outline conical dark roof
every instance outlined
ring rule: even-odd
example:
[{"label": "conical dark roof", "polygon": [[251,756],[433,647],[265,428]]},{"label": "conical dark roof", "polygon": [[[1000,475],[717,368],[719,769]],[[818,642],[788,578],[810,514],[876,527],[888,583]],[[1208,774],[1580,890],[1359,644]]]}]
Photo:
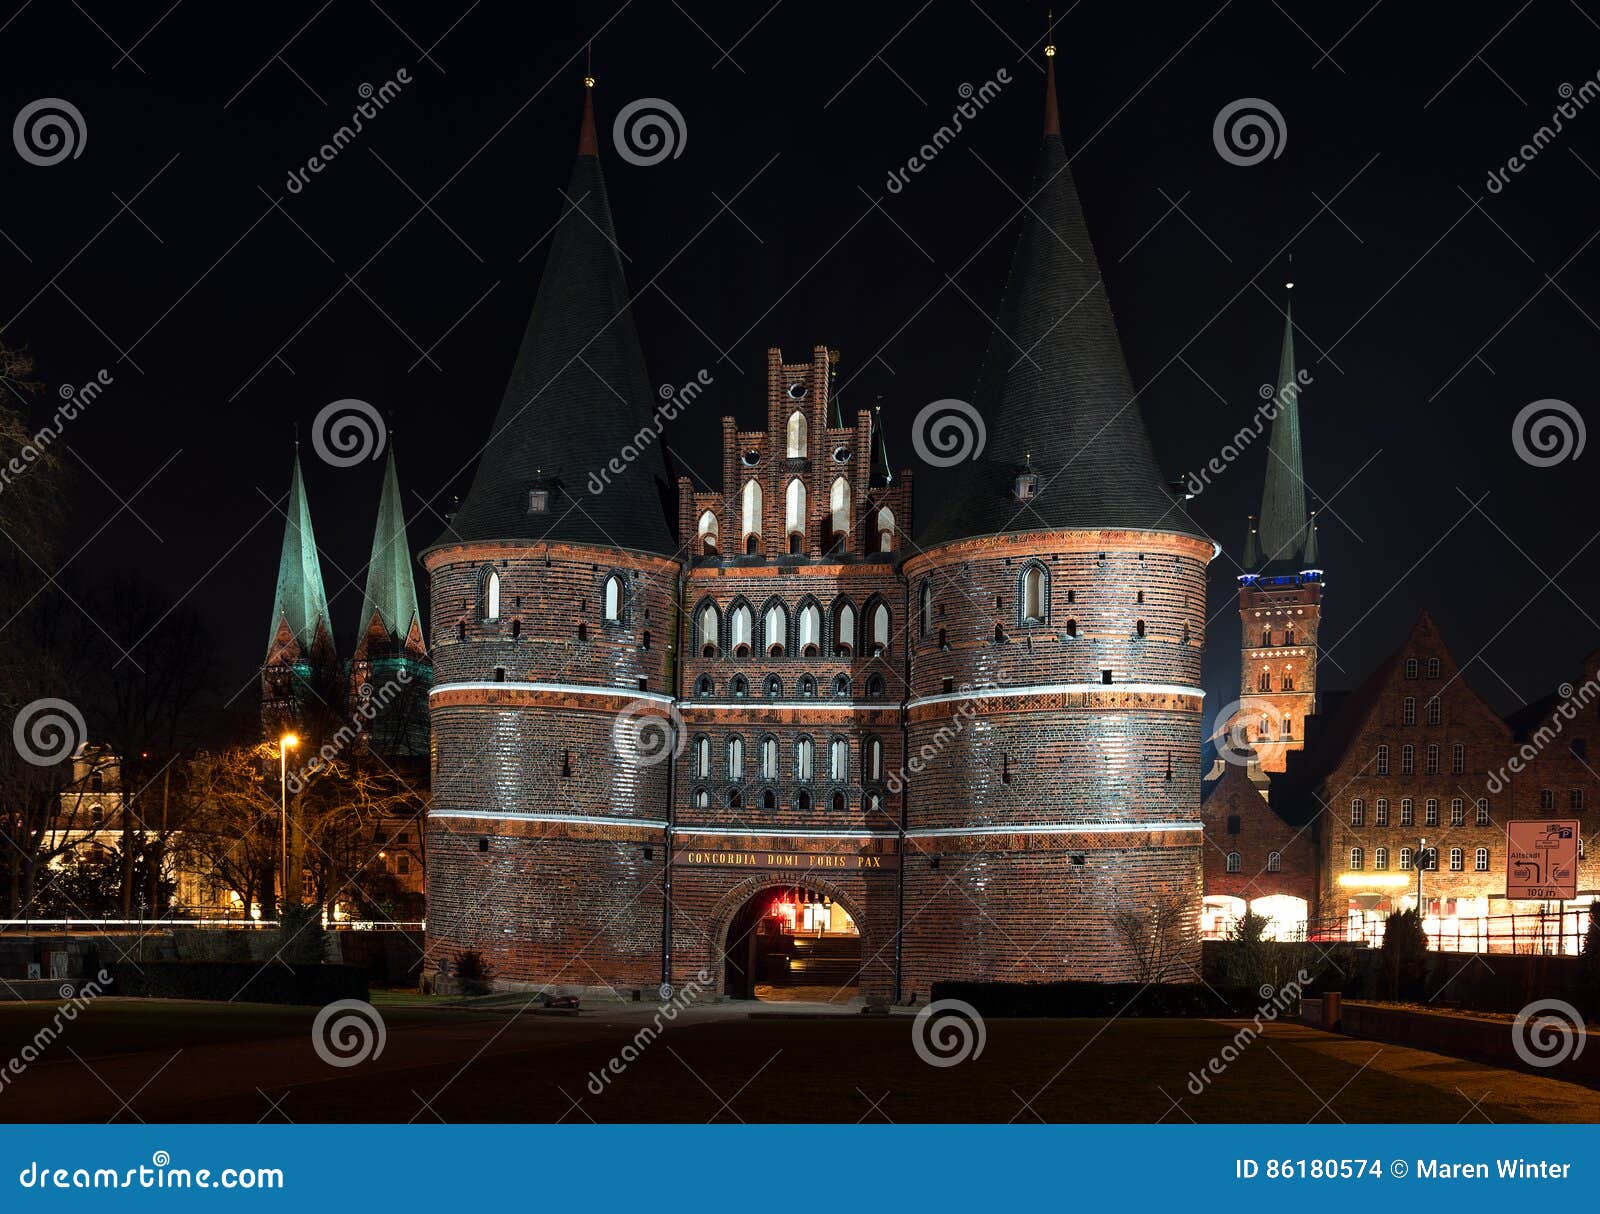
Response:
[{"label": "conical dark roof", "polygon": [[[1066,528],[1133,528],[1201,535],[1166,488],[1145,429],[1059,129],[1052,58],[1047,73],[1045,130],[1002,304],[976,396],[988,433],[982,457],[965,466],[964,484],[950,494],[923,537],[924,544],[993,533]],[[1016,496],[1016,477],[1029,468],[1037,475],[1037,495],[1025,503]]]},{"label": "conical dark roof", "polygon": [[[533,309],[496,419],[466,499],[439,543],[476,540],[521,540],[577,543],[671,554],[676,550],[667,521],[667,467],[663,444],[652,432],[649,444],[637,442],[642,431],[652,431],[654,399],[629,304],[630,300],[597,151],[591,93],[588,84],[578,152]],[[546,511],[530,512],[530,489],[551,490]]]}]

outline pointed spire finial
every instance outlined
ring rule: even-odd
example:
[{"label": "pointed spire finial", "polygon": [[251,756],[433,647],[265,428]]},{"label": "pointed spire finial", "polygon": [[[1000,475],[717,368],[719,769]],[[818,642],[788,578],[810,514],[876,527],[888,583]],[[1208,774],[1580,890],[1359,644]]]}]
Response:
[{"label": "pointed spire finial", "polygon": [[1056,53],[1053,36],[1053,10],[1047,14],[1047,38],[1044,53],[1047,60],[1046,69],[1046,91],[1044,125],[1044,135],[1060,135],[1060,126],[1053,61]]},{"label": "pointed spire finial", "polygon": [[592,74],[585,74],[584,79],[584,103],[580,129],[580,135],[577,155],[582,156],[598,156],[598,144],[593,107],[593,92],[595,80]]}]

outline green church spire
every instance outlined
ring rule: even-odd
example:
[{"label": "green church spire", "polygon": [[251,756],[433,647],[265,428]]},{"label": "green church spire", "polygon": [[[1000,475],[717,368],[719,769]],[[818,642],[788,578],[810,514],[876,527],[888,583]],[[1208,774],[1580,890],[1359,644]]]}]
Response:
[{"label": "green church spire", "polygon": [[284,510],[286,518],[268,644],[269,662],[286,640],[292,640],[301,655],[309,655],[319,643],[331,646],[333,633],[329,622],[327,601],[297,445],[293,461],[290,487]]},{"label": "green church spire", "polygon": [[420,618],[412,568],[412,563],[400,493],[394,447],[391,441],[380,499],[357,635],[357,648],[363,648],[374,632],[381,628],[384,641],[402,650],[415,631],[415,646],[422,647]]},{"label": "green church spire", "polygon": [[1266,565],[1303,563],[1308,557],[1310,526],[1306,503],[1298,399],[1301,386],[1295,363],[1291,306],[1286,300],[1285,321],[1275,398],[1277,410],[1272,422],[1261,510],[1256,530],[1258,558]]}]

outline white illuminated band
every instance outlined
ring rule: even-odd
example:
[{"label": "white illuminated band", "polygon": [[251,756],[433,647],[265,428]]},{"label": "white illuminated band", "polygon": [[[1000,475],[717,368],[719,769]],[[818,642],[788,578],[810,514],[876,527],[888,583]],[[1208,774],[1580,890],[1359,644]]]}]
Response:
[{"label": "white illuminated band", "polygon": [[676,702],[680,710],[699,708],[722,710],[729,709],[796,709],[850,711],[861,709],[900,710],[900,701],[869,701],[825,698],[793,700],[751,698],[729,701],[716,701],[700,699],[681,699]]},{"label": "white illuminated band", "polygon": [[1181,695],[1204,697],[1204,688],[1178,684],[1139,682],[1125,682],[1110,684],[1096,683],[1063,683],[993,686],[915,698],[906,704],[907,710],[926,705],[1019,696],[1033,696],[1059,694],[1126,692]]},{"label": "white illuminated band", "polygon": [[797,837],[839,839],[894,839],[899,837],[897,832],[867,831],[854,831],[834,832],[802,828],[791,828],[775,827],[768,829],[749,828],[743,829],[702,829],[682,827],[671,830],[675,836],[733,837],[752,838]]},{"label": "white illuminated band", "polygon": [[429,810],[428,818],[472,819],[585,824],[613,826],[666,828],[666,820],[635,818],[619,818],[585,815],[559,815],[496,811],[440,810]]},{"label": "white illuminated band", "polygon": [[1141,832],[1148,831],[1200,831],[1204,828],[1200,822],[1129,822],[1124,823],[1048,824],[935,828],[906,831],[906,838],[920,838],[1011,834],[1081,834]]},{"label": "white illuminated band", "polygon": [[676,703],[676,697],[665,693],[645,691],[626,687],[605,687],[554,682],[467,681],[438,684],[431,688],[430,697],[445,691],[475,690],[486,691],[514,690],[612,698],[619,697],[668,705]]}]

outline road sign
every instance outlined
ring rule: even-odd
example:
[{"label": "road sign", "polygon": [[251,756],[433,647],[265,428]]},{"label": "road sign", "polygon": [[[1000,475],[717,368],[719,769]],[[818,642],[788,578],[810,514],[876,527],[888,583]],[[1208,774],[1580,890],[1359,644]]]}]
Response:
[{"label": "road sign", "polygon": [[1510,899],[1574,899],[1577,893],[1578,851],[1580,825],[1577,820],[1513,820],[1507,824],[1507,844],[1506,897]]}]

